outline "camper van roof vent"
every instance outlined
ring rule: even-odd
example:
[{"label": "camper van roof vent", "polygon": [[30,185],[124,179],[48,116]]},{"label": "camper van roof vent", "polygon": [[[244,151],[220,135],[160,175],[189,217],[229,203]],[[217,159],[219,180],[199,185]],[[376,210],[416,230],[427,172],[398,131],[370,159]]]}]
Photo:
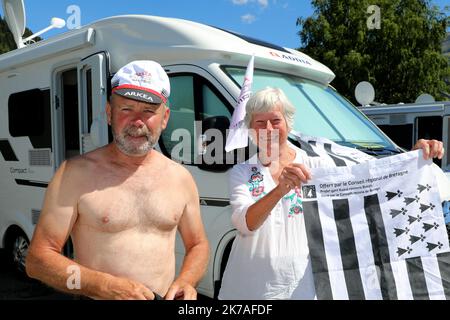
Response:
[{"label": "camper van roof vent", "polygon": [[211,26],[214,28],[228,33],[238,37],[250,43],[262,46],[280,51],[288,53],[291,53],[282,47],[265,41],[254,38],[237,33],[224,29],[219,28],[214,26]]}]

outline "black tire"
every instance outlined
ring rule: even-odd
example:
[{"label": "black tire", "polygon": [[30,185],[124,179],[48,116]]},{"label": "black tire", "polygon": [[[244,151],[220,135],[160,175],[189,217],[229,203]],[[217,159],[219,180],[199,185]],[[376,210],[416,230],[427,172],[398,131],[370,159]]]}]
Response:
[{"label": "black tire", "polygon": [[8,238],[7,253],[8,259],[11,266],[15,271],[21,275],[26,275],[25,264],[27,254],[30,242],[24,232],[20,230],[14,230]]},{"label": "black tire", "polygon": [[64,246],[62,252],[63,255],[68,258],[73,260],[74,258],[74,253],[73,244],[71,238],[72,237],[69,237]]},{"label": "black tire", "polygon": [[221,262],[220,277],[220,279],[215,281],[214,286],[214,299],[216,299],[217,300],[221,286],[223,276],[228,260],[231,250],[234,239],[234,237],[227,245],[224,251]]}]

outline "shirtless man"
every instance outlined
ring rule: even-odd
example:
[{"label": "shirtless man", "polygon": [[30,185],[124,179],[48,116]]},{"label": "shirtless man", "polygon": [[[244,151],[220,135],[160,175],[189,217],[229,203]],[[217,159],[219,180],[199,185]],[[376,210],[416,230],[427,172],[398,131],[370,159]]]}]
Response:
[{"label": "shirtless man", "polygon": [[[26,261],[27,274],[61,291],[97,299],[155,299],[155,293],[168,299],[195,299],[197,294],[194,288],[205,272],[208,260],[209,248],[200,215],[198,191],[191,175],[180,165],[172,161],[153,149],[168,122],[170,111],[166,104],[170,91],[169,79],[160,65],[152,61],[135,61],[120,69],[112,80],[112,97],[106,108],[108,121],[112,128],[114,142],[106,146],[64,162],[54,176],[47,190],[41,216],[33,236]],[[178,228],[186,248],[186,255],[179,275],[175,280],[175,239]],[[72,238],[75,254],[75,262],[61,255],[61,251],[70,234]],[[71,289],[67,284],[73,270],[79,270],[80,279],[79,288]]]}]

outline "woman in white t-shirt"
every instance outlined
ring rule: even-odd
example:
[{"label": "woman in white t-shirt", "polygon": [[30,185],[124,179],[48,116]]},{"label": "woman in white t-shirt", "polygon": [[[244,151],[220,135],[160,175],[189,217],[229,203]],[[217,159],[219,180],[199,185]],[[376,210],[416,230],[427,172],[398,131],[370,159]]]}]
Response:
[{"label": "woman in white t-shirt", "polygon": [[280,89],[266,88],[253,96],[247,103],[245,120],[252,140],[258,147],[258,154],[244,163],[235,166],[230,172],[230,200],[233,212],[232,221],[238,232],[232,248],[223,278],[219,299],[315,299],[315,293],[304,222],[301,190],[300,185],[311,178],[308,168],[331,165],[323,160],[308,157],[305,152],[288,142],[288,134],[293,125],[295,109]]}]

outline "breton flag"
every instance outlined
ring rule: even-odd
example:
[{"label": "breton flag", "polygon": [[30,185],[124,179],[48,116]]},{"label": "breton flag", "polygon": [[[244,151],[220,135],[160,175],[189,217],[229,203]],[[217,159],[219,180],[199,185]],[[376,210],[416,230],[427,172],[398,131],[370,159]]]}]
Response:
[{"label": "breton flag", "polygon": [[380,159],[370,160],[358,165],[311,169],[313,179],[310,184],[303,186],[303,197],[304,215],[317,298],[326,299],[450,299],[450,250],[438,187],[430,161],[423,160],[422,151],[412,151],[407,153]]},{"label": "breton flag", "polygon": [[254,56],[252,56],[248,64],[246,71],[243,85],[235,108],[232,117],[230,128],[225,147],[225,151],[228,152],[240,148],[244,148],[248,146],[248,130],[245,125],[244,120],[246,112],[246,104],[250,97],[252,93],[253,74],[254,68]]}]

